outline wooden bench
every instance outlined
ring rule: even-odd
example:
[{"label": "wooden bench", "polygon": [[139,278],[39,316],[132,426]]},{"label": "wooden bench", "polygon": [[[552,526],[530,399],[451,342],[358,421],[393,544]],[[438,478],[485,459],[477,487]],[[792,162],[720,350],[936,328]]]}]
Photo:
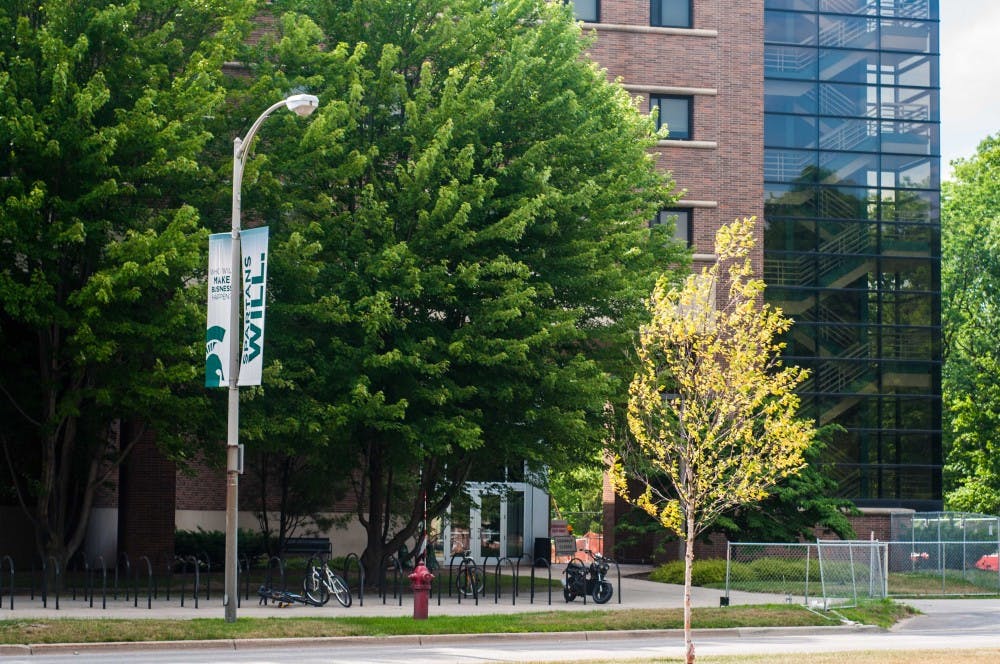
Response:
[{"label": "wooden bench", "polygon": [[303,556],[320,555],[324,554],[329,555],[332,553],[332,545],[328,537],[295,537],[286,539],[283,551],[285,556]]}]

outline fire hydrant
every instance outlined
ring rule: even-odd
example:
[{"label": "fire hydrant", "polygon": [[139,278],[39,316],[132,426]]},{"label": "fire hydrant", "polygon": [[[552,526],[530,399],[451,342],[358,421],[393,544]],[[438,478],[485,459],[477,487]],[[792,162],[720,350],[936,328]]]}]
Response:
[{"label": "fire hydrant", "polygon": [[424,620],[428,618],[428,603],[431,586],[434,576],[421,560],[409,577],[411,582],[414,597],[413,618],[416,620]]}]

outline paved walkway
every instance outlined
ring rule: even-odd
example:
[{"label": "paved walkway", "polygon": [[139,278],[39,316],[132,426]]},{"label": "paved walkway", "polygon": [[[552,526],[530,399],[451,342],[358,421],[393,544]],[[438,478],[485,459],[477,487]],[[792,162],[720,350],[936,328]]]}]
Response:
[{"label": "paved walkway", "polygon": [[[683,606],[683,586],[653,582],[632,576],[650,571],[648,566],[622,565],[620,587],[613,571],[610,579],[615,585],[615,594],[606,605],[597,605],[589,598],[585,605],[581,597],[567,604],[559,587],[552,587],[550,605],[548,591],[537,587],[534,603],[526,591],[512,601],[509,591],[496,602],[491,591],[477,603],[471,598],[465,598],[459,603],[456,596],[431,597],[428,615],[466,615],[558,610],[592,610],[596,608],[615,610],[643,608],[679,608]],[[93,608],[84,600],[61,595],[57,611],[54,597],[50,595],[45,608],[37,594],[34,602],[26,596],[15,596],[13,612],[9,608],[9,596],[3,597],[0,618],[47,618],[70,617],[187,619],[224,616],[221,579],[213,579],[211,599],[200,598],[196,609],[192,599],[187,597],[183,608],[174,587],[170,601],[152,599],[152,609],[147,608],[147,594],[141,587],[137,608],[134,599],[125,600],[120,591],[118,600],[107,598],[107,608],[101,608],[101,595],[95,595]],[[242,599],[236,615],[245,617],[310,616],[413,616],[412,595],[404,593],[402,601],[389,595],[385,602],[371,589],[367,590],[363,605],[356,596],[351,608],[344,608],[332,598],[326,606],[316,607],[300,604],[284,607],[273,604],[260,606],[252,588],[250,599]],[[730,593],[730,605],[785,602],[785,596],[734,591]],[[718,607],[726,591],[694,587],[692,591],[693,606]],[[553,580],[560,580],[563,566],[553,565]],[[405,588],[409,587],[409,580],[404,578]],[[535,574],[546,572],[540,568]]]}]

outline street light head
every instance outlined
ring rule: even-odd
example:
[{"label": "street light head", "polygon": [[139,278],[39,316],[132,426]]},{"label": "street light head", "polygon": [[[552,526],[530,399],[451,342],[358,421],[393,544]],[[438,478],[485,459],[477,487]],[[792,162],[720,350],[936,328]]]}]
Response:
[{"label": "street light head", "polygon": [[318,107],[319,101],[316,96],[307,94],[296,94],[285,99],[285,104],[287,108],[302,117],[308,116]]}]

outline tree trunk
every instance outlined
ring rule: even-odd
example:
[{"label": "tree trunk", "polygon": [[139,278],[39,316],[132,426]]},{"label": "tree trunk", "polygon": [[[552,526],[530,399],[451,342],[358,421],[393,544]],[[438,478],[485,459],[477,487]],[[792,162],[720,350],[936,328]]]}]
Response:
[{"label": "tree trunk", "polygon": [[694,559],[695,526],[694,517],[689,511],[686,524],[685,557],[684,594],[684,622],[685,660],[686,664],[695,664],[695,647],[692,639],[691,614],[692,571]]}]

